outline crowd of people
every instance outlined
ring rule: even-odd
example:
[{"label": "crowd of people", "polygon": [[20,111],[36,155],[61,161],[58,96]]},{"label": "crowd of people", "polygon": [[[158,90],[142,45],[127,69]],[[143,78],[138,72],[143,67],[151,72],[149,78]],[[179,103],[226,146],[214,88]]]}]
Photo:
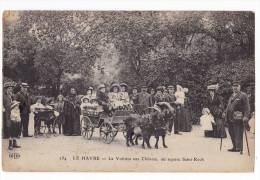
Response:
[{"label": "crowd of people", "polygon": [[[88,87],[87,92],[83,97],[78,95],[75,87],[71,87],[67,96],[59,95],[56,99],[55,106],[51,106],[43,103],[39,97],[34,104],[30,104],[30,96],[28,92],[28,83],[20,83],[21,90],[15,94],[13,92],[14,84],[7,81],[4,85],[4,110],[3,133],[4,138],[9,138],[9,149],[20,148],[17,142],[21,135],[24,137],[31,137],[28,133],[28,126],[30,113],[34,113],[34,119],[37,119],[37,109],[46,108],[53,109],[58,120],[59,124],[59,132],[54,133],[62,133],[65,135],[81,135],[80,114],[86,109],[98,112],[103,112],[111,117],[116,110],[134,110],[137,114],[142,114],[144,109],[155,106],[161,102],[167,102],[175,109],[175,113],[171,114],[166,117],[170,123],[168,131],[170,135],[173,128],[174,134],[181,135],[181,132],[189,132],[192,130],[191,121],[191,116],[187,105],[189,101],[186,95],[188,89],[178,85],[176,87],[172,85],[164,86],[159,86],[155,88],[149,88],[149,94],[147,86],[142,86],[139,93],[137,87],[130,88],[126,83],[113,83],[108,87],[102,83],[96,90],[92,86]],[[254,100],[249,99],[252,94],[241,92],[240,82],[234,81],[232,85],[233,93],[228,102],[227,108],[225,110],[222,98],[215,93],[218,89],[218,85],[211,85],[207,87],[208,92],[207,103],[202,111],[202,115],[200,119],[201,128],[205,137],[226,138],[227,136],[225,129],[225,119],[228,124],[228,129],[233,145],[229,151],[235,152],[243,150],[243,134],[245,123],[248,123],[252,113],[254,112]],[[37,128],[37,122],[35,121],[34,127]],[[49,130],[51,133],[50,124],[48,124]],[[252,124],[253,119],[250,123]]]}]

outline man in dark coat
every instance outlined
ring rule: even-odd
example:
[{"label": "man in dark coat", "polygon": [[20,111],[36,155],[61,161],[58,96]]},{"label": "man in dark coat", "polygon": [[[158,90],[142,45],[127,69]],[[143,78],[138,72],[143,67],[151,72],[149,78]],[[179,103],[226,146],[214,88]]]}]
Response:
[{"label": "man in dark coat", "polygon": [[148,107],[149,107],[149,101],[150,95],[151,94],[147,93],[147,88],[146,86],[142,86],[141,92],[137,94],[139,104],[143,106],[138,109],[138,113],[141,113],[143,110],[144,109]]},{"label": "man in dark coat", "polygon": [[[16,95],[16,101],[20,102],[19,106],[21,115],[21,128],[23,136],[24,137],[31,137],[33,136],[29,136],[28,131],[29,122],[30,106],[30,97],[27,91],[28,87],[29,87],[27,83],[21,83],[21,91],[19,91]],[[19,135],[21,134],[19,131]]]},{"label": "man in dark coat", "polygon": [[238,81],[234,81],[232,85],[233,92],[234,92],[231,96],[228,102],[227,108],[222,116],[227,118],[229,133],[232,141],[233,147],[234,148],[228,149],[228,151],[233,152],[239,152],[239,150],[242,154],[243,148],[243,141],[244,123],[247,123],[248,121],[250,110],[249,102],[248,97],[245,93],[240,91],[241,87],[240,82]]},{"label": "man in dark coat", "polygon": [[7,82],[4,84],[4,88],[3,105],[3,125],[2,123],[3,129],[3,133],[2,131],[3,138],[9,138],[9,130],[11,123],[10,115],[11,113],[11,104],[13,100],[13,83],[9,82]]}]

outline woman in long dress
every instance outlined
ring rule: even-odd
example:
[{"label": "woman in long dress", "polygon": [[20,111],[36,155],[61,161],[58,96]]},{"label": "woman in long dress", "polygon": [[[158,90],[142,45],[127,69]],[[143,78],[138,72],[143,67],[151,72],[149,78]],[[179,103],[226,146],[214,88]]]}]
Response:
[{"label": "woman in long dress", "polygon": [[226,138],[227,136],[225,131],[224,120],[222,117],[222,115],[224,108],[223,104],[222,99],[219,95],[216,95],[216,91],[218,88],[218,86],[216,85],[211,85],[207,87],[209,94],[207,98],[207,105],[210,111],[214,118],[216,125],[214,128],[214,137],[217,138]]},{"label": "woman in long dress", "polygon": [[190,132],[192,128],[191,127],[190,115],[188,110],[185,104],[185,92],[189,91],[187,90],[189,89],[183,88],[179,85],[177,85],[176,89],[178,90],[175,93],[177,107],[176,112],[176,117],[180,123],[179,127],[179,131],[184,132]]},{"label": "woman in long dress", "polygon": [[66,99],[64,103],[64,114],[65,120],[64,129],[63,133],[66,135],[80,135],[80,104],[81,102],[79,97],[77,96],[75,88],[71,87],[70,92],[66,97]]}]

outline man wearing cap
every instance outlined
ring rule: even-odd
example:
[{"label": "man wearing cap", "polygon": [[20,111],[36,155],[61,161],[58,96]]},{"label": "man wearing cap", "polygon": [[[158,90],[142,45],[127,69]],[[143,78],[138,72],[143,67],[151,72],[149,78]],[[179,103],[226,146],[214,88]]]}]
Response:
[{"label": "man wearing cap", "polygon": [[233,146],[230,150],[229,148],[228,151],[233,152],[241,152],[242,154],[243,148],[243,141],[244,123],[247,123],[248,121],[250,109],[249,102],[247,95],[243,92],[239,91],[241,90],[241,86],[239,81],[234,81],[232,84],[233,93],[230,98],[228,102],[227,108],[223,114],[224,115],[222,116],[227,118],[228,126],[229,133],[232,141]]},{"label": "man wearing cap", "polygon": [[11,111],[11,104],[13,100],[13,87],[14,87],[13,83],[9,82],[5,82],[7,83],[4,83],[4,88],[3,105],[4,109],[3,110],[3,138],[8,138],[9,134],[9,130],[11,123],[10,115]]},{"label": "man wearing cap", "polygon": [[[16,95],[16,101],[20,102],[19,106],[21,115],[21,128],[23,136],[24,137],[31,137],[33,136],[29,136],[28,131],[29,122],[30,106],[30,97],[27,91],[28,87],[29,87],[27,83],[21,83],[21,91],[19,91]],[[21,134],[19,131],[19,135]]]}]

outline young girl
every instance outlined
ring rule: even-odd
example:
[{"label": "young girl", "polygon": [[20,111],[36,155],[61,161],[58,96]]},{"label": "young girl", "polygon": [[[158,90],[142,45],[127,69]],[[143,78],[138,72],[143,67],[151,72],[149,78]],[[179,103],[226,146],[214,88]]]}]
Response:
[{"label": "young girl", "polygon": [[120,99],[122,102],[125,108],[130,108],[131,110],[132,106],[130,104],[130,100],[128,92],[128,85],[125,83],[121,83],[120,86],[121,86],[121,90],[120,95],[121,99]]},{"label": "young girl", "polygon": [[10,117],[11,121],[10,134],[11,135],[9,139],[9,144],[8,148],[9,150],[13,150],[13,148],[21,148],[21,146],[18,146],[17,143],[16,139],[18,138],[18,135],[21,121],[19,105],[19,102],[15,101],[13,101],[11,105],[11,110]]},{"label": "young girl", "polygon": [[119,109],[123,109],[123,105],[124,106],[122,101],[121,100],[121,95],[119,91],[120,89],[120,87],[118,83],[113,83],[115,84],[112,84],[110,91],[110,93],[108,95],[110,104],[111,104],[113,110]]},{"label": "young girl", "polygon": [[214,118],[211,114],[209,109],[208,108],[204,108],[202,111],[202,114],[204,114],[200,117],[200,121],[201,129],[204,130],[204,136],[207,137],[213,137],[213,131],[212,122],[214,125],[215,121],[214,123]]}]

